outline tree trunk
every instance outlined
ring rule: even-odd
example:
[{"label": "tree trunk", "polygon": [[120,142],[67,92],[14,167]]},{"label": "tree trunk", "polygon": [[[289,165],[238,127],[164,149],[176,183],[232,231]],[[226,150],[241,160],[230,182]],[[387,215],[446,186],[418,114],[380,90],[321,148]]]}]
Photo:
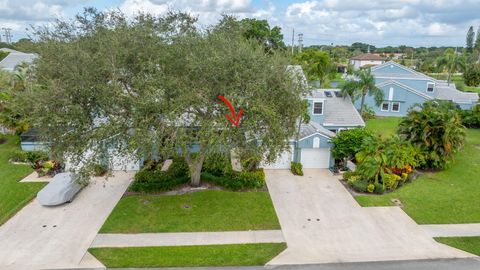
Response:
[{"label": "tree trunk", "polygon": [[298,162],[299,162],[299,156],[298,158],[299,150],[299,136],[301,128],[301,125],[303,121],[303,119],[301,116],[298,126],[298,128],[296,136],[295,149],[295,160],[293,161]]},{"label": "tree trunk", "polygon": [[447,81],[448,87],[450,85],[451,79],[451,72],[449,69]]},{"label": "tree trunk", "polygon": [[205,158],[205,154],[201,149],[195,156],[193,159],[190,153],[188,153],[185,157],[185,159],[188,165],[190,174],[190,185],[196,187],[200,185],[201,176],[201,172],[203,165],[203,163]]},{"label": "tree trunk", "polygon": [[365,99],[366,93],[363,93],[361,101],[360,108],[359,112],[361,117],[362,117],[362,115]]}]

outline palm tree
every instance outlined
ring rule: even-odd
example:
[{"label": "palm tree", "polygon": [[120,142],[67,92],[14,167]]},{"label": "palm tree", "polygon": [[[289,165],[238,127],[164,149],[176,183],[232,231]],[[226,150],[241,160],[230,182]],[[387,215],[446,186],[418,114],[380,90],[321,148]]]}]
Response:
[{"label": "palm tree", "polygon": [[446,52],[445,55],[438,60],[437,65],[440,67],[446,68],[448,72],[448,75],[447,82],[449,86],[451,82],[451,77],[452,73],[458,70],[462,70],[465,68],[465,64],[462,58],[457,56],[457,52]]},{"label": "palm tree", "polygon": [[361,98],[360,110],[358,111],[362,114],[364,107],[365,97],[368,93],[369,96],[374,96],[377,107],[378,105],[379,107],[384,98],[384,94],[382,90],[375,85],[375,78],[371,73],[371,69],[366,69],[362,70],[359,70],[354,73],[355,78],[346,82],[343,86],[341,90],[344,97],[348,94],[352,99],[353,102]]}]

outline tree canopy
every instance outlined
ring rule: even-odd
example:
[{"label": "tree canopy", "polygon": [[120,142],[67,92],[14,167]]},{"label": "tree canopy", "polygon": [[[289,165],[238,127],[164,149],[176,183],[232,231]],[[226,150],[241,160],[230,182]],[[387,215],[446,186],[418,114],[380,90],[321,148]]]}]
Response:
[{"label": "tree canopy", "polygon": [[[228,151],[233,148],[240,152],[271,161],[283,150],[287,148],[286,142],[295,134],[295,122],[302,112],[304,87],[286,68],[288,60],[277,54],[266,54],[262,45],[242,37],[242,28],[227,17],[204,31],[195,27],[195,19],[184,13],[172,13],[159,17],[142,13],[131,20],[119,12],[98,12],[93,9],[88,9],[71,21],[59,21],[52,27],[37,28],[35,33],[40,43],[37,47],[40,57],[35,65],[38,85],[33,94],[25,97],[31,121],[57,156],[69,155],[74,163],[84,164],[97,162],[107,148],[113,148],[120,154],[133,154],[137,157],[152,158],[158,153],[165,156],[177,154],[183,155],[189,166],[192,185],[198,185],[205,156],[214,151]],[[219,94],[231,101],[237,111],[240,107],[245,111],[237,128],[224,117],[231,112],[218,98]],[[91,155],[86,159],[84,154],[87,150]]]}]

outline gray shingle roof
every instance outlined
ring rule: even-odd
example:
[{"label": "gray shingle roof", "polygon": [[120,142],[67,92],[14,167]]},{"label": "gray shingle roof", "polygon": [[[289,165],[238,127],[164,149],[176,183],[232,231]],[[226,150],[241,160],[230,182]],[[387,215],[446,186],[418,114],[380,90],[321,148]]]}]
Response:
[{"label": "gray shingle roof", "polygon": [[10,53],[1,61],[0,62],[0,69],[6,70],[9,71],[13,71],[16,66],[24,62],[28,63],[32,63],[35,58],[37,58],[37,55],[32,53],[25,53],[6,48],[2,48],[1,50]]},{"label": "gray shingle roof", "polygon": [[307,124],[302,124],[300,128],[300,139],[302,139],[317,133],[324,135],[331,138],[335,136],[335,133],[332,132],[328,130],[319,124],[315,122],[312,121]]},{"label": "gray shingle roof", "polygon": [[468,103],[477,102],[479,99],[479,95],[476,93],[458,91],[452,82],[449,86],[446,82],[443,82],[437,81],[435,85],[435,89],[433,94],[435,99],[445,100],[449,100],[458,103]]},{"label": "gray shingle roof", "polygon": [[[336,91],[341,91],[338,89],[316,89],[311,91],[311,94],[307,98],[324,98],[324,126],[362,126],[366,125],[357,110],[354,106],[349,96],[343,97],[337,97],[335,94]],[[332,92],[332,97],[326,97],[325,91],[329,91]]]}]

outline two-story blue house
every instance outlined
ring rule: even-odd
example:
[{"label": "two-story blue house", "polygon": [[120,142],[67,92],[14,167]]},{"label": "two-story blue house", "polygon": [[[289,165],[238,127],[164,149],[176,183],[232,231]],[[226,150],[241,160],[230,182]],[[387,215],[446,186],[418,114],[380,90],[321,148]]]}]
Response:
[{"label": "two-story blue house", "polygon": [[[394,62],[391,61],[370,69],[375,78],[377,87],[383,90],[384,94],[384,101],[377,107],[373,96],[366,95],[365,104],[373,109],[378,116],[405,116],[409,108],[415,104],[422,103],[429,100],[448,100],[458,104],[461,109],[469,109],[477,104],[479,97],[477,93],[470,93],[457,90],[454,83],[448,84],[446,81],[438,80]],[[360,108],[360,101],[355,101],[355,107]]]},{"label": "two-story blue house", "polygon": [[263,167],[267,169],[289,169],[292,161],[303,163],[303,168],[329,168],[333,166],[334,160],[331,154],[331,149],[332,145],[330,141],[333,136],[340,130],[366,126],[364,122],[351,100],[348,96],[344,98],[341,94],[339,89],[316,89],[311,91],[311,94],[305,97],[308,101],[309,107],[310,123],[300,125],[298,145],[296,139],[292,138],[289,143],[290,149],[281,154],[275,162],[270,164],[264,164]]}]

